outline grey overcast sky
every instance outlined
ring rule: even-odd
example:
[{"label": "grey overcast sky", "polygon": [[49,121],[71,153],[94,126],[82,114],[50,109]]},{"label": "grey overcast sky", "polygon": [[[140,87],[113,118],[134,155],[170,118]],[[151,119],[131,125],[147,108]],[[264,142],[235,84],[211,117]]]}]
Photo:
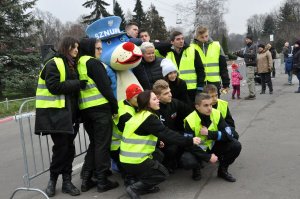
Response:
[{"label": "grey overcast sky", "polygon": [[[237,33],[244,34],[246,31],[246,22],[248,18],[254,14],[261,14],[273,12],[277,8],[286,0],[228,0],[228,12],[225,16],[225,20],[230,33]],[[38,0],[36,6],[40,9],[44,11],[48,11],[58,18],[63,22],[70,21],[76,21],[80,15],[85,14],[89,14],[90,10],[81,5],[87,0]],[[160,15],[164,17],[167,27],[172,26],[176,26],[176,19],[178,15],[180,19],[180,13],[176,12],[175,4],[184,2],[184,0],[142,0],[143,8],[145,12],[149,7],[152,2],[155,5]],[[136,0],[117,0],[121,6],[126,16],[127,10],[133,11]],[[113,0],[106,0],[107,3],[112,4]],[[108,9],[109,12],[112,13],[112,5]],[[181,26],[184,27],[184,20]]]}]

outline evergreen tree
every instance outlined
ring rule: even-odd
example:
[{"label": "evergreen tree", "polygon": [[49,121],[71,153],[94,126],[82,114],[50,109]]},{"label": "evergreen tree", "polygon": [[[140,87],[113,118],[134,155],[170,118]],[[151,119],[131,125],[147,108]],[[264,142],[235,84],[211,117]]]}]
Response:
[{"label": "evergreen tree", "polygon": [[126,22],[123,11],[118,2],[116,0],[113,12],[115,16],[119,16],[122,20],[122,22],[120,26],[120,30],[125,30]]},{"label": "evergreen tree", "polygon": [[134,10],[132,10],[136,13],[135,14],[133,17],[133,21],[134,21],[139,24],[139,28],[141,29],[143,28],[147,28],[144,24],[146,20],[142,5],[141,0],[137,0],[135,6]]},{"label": "evergreen tree", "polygon": [[270,15],[268,15],[265,20],[264,22],[263,33],[264,36],[268,36],[272,34],[274,34],[275,30],[276,32],[276,27],[275,22],[272,16]]},{"label": "evergreen tree", "polygon": [[222,44],[221,45],[225,54],[228,54],[229,50],[228,49],[228,45],[227,38],[224,33],[222,36]]},{"label": "evergreen tree", "polygon": [[36,40],[38,32],[37,31],[41,22],[35,19],[31,12],[27,12],[32,9],[36,2],[36,0],[27,1],[15,0],[1,0],[0,3],[0,72],[0,97],[3,97],[3,92],[6,91],[6,97],[8,92],[13,93],[27,94],[33,96],[36,88],[39,64],[39,54],[36,49]]},{"label": "evergreen tree", "polygon": [[149,9],[146,14],[146,21],[145,25],[146,29],[149,33],[151,37],[151,39],[156,40],[163,40],[167,39],[168,35],[163,17],[161,17],[153,4],[152,3]]},{"label": "evergreen tree", "polygon": [[83,17],[83,23],[90,24],[100,18],[110,16],[110,15],[107,11],[105,7],[111,5],[107,3],[103,0],[89,0],[84,3],[81,5],[87,8],[94,8],[94,10],[88,15]]}]

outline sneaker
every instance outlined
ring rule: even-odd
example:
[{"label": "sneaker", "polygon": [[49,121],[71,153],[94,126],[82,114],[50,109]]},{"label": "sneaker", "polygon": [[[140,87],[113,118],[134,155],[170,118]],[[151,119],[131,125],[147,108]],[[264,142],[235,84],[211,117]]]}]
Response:
[{"label": "sneaker", "polygon": [[239,97],[238,95],[237,99],[241,99],[240,95]]},{"label": "sneaker", "polygon": [[250,95],[244,98],[246,100],[253,100],[257,97],[254,95]]}]

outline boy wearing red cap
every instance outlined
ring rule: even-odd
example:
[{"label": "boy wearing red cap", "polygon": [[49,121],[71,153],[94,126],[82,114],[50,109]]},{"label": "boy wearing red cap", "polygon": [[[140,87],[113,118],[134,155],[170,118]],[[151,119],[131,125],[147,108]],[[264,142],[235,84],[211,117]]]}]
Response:
[{"label": "boy wearing red cap", "polygon": [[[137,97],[142,91],[141,87],[135,84],[132,84],[127,87],[126,92],[126,99],[118,102],[118,115],[113,120],[114,126],[113,124],[113,129],[111,147],[111,157],[117,165],[123,177],[125,177],[123,168],[121,166],[119,158],[120,148],[120,144],[125,124],[133,115],[135,115],[137,107],[138,107],[137,102]],[[125,178],[125,184],[129,184],[130,183],[128,178]]]},{"label": "boy wearing red cap", "polygon": [[235,93],[237,93],[237,99],[240,99],[240,81],[241,79],[242,81],[243,77],[238,70],[238,65],[234,63],[233,63],[231,67],[232,68],[231,77],[232,85],[233,89],[232,94],[232,99],[235,99]]}]

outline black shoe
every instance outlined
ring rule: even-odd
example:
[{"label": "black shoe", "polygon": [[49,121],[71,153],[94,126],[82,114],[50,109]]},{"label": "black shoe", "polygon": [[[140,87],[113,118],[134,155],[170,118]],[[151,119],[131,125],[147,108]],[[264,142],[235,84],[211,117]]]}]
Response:
[{"label": "black shoe", "polygon": [[273,94],[273,91],[269,91],[269,94]]},{"label": "black shoe", "polygon": [[97,186],[97,190],[99,193],[108,191],[109,190],[113,189],[119,186],[119,183],[114,181],[111,181],[107,179],[106,182],[107,183],[99,183],[98,181]]},{"label": "black shoe", "polygon": [[265,94],[265,91],[261,91],[260,94]]},{"label": "black shoe", "polygon": [[97,182],[91,179],[92,178],[92,174],[93,172],[86,170],[84,170],[81,172],[82,176],[82,181],[81,190],[82,192],[86,192],[95,186],[96,186]]},{"label": "black shoe", "polygon": [[253,100],[257,97],[254,95],[250,95],[244,98],[246,100]]},{"label": "black shoe", "polygon": [[46,189],[45,192],[46,193],[48,197],[52,197],[55,196],[56,182],[56,180],[52,180],[50,179],[49,181]]},{"label": "black shoe", "polygon": [[83,180],[81,186],[81,190],[82,192],[86,192],[97,185],[97,182],[91,179],[87,180]]},{"label": "black shoe", "polygon": [[62,190],[63,193],[67,193],[71,195],[72,196],[76,196],[80,195],[80,191],[73,185],[71,181],[63,181]]},{"label": "black shoe", "polygon": [[201,177],[201,171],[200,167],[198,168],[193,169],[192,175],[192,179],[195,181],[197,181],[201,180],[202,175]]},{"label": "black shoe", "polygon": [[298,90],[293,93],[300,93],[300,90]]},{"label": "black shoe", "polygon": [[133,199],[140,199],[139,193],[133,188],[131,186],[127,186],[129,187],[126,187],[126,191],[130,198]]},{"label": "black shoe", "polygon": [[232,96],[232,99],[235,99],[235,96]]},{"label": "black shoe", "polygon": [[218,172],[218,177],[222,178],[227,181],[230,182],[236,182],[236,179],[229,173],[228,172],[228,167],[219,167]]}]

